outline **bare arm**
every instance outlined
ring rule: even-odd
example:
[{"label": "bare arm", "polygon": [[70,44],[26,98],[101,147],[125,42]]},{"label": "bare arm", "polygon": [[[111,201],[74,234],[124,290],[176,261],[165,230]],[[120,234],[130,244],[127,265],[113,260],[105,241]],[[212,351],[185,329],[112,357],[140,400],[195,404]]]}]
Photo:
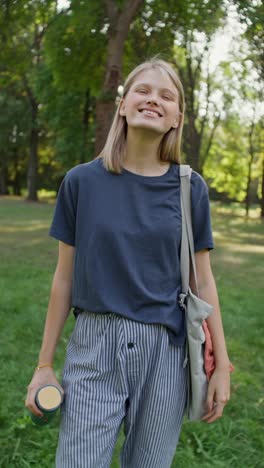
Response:
[{"label": "bare arm", "polygon": [[[217,367],[229,368],[229,360],[225,342],[224,332],[223,327],[217,290],[210,263],[210,255],[208,250],[205,249],[195,253],[195,259],[197,274],[197,279],[199,292],[201,299],[202,299],[210,304],[214,307],[213,313],[208,317],[207,322],[209,330],[211,334],[214,349],[214,353]],[[190,279],[190,284],[192,291],[196,292],[193,272],[191,268]]]},{"label": "bare arm", "polygon": [[[203,419],[206,423],[211,423],[221,417],[225,406],[230,398],[230,386],[229,359],[226,347],[218,297],[215,281],[211,269],[209,251],[205,249],[195,253],[195,260],[197,272],[197,279],[200,298],[214,306],[212,314],[208,317],[207,322],[212,339],[216,366],[215,370],[209,382],[207,396],[207,412]],[[191,267],[190,280],[190,285],[192,290],[197,294],[195,286],[193,271]]]},{"label": "bare arm", "polygon": [[72,276],[75,248],[72,246],[59,241],[59,251],[58,260],[52,283],[50,296],[41,349],[39,355],[39,363],[52,363],[54,356],[58,340],[61,334],[64,325],[70,311],[71,305]]},{"label": "bare arm", "polygon": [[[57,264],[53,279],[44,330],[42,344],[39,356],[39,364],[53,363],[54,356],[58,340],[61,334],[64,325],[70,311],[71,305],[72,276],[75,251],[74,247],[59,241],[59,252]],[[42,385],[51,384],[56,385],[64,394],[64,391],[57,379],[53,369],[50,367],[44,367],[35,371],[29,385],[25,405],[32,413],[39,417],[44,415],[38,408],[35,403],[35,396],[37,391]]]}]

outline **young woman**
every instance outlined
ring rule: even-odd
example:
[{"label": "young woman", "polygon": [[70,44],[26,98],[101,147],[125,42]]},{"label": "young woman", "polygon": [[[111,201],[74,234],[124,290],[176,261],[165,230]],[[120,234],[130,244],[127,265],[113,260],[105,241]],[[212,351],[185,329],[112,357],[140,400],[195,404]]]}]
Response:
[{"label": "young woman", "polygon": [[[58,261],[52,285],[39,362],[29,386],[26,405],[35,415],[42,416],[34,402],[35,391],[44,383],[55,383],[64,393],[56,460],[56,468],[109,468],[120,427],[123,421],[125,438],[120,457],[121,467],[163,468],[171,466],[177,445],[185,411],[186,399],[186,369],[183,365],[185,337],[184,311],[177,300],[181,291],[180,263],[181,221],[179,165],[181,140],[184,117],[184,91],[179,78],[169,63],[155,57],[136,67],[128,76],[103,150],[93,161],[77,166],[68,171],[61,185],[49,234],[59,240]],[[204,179],[194,170],[191,177],[192,217],[196,260],[200,297],[215,307],[208,321],[213,341],[216,360],[216,369],[210,381],[207,400],[208,412],[204,420],[210,423],[221,417],[225,406],[230,397],[229,361],[226,347],[216,287],[210,264],[209,251],[214,248],[211,225],[208,189]],[[52,368],[56,345],[72,306],[77,321],[68,343],[61,387]],[[190,280],[191,289],[195,291],[194,279],[191,271]]]}]

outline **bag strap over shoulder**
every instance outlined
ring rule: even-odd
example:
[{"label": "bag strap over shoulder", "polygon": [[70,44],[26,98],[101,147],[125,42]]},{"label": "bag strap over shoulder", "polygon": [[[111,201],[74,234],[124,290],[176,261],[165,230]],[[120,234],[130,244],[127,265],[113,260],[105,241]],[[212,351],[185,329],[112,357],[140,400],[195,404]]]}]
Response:
[{"label": "bag strap over shoulder", "polygon": [[180,259],[181,268],[182,288],[183,293],[187,295],[189,287],[190,265],[190,258],[191,256],[192,267],[193,269],[197,294],[199,296],[198,284],[197,277],[195,261],[194,250],[194,245],[192,225],[191,212],[191,184],[190,182],[192,170],[189,165],[180,165],[181,200],[182,224],[181,258]]}]

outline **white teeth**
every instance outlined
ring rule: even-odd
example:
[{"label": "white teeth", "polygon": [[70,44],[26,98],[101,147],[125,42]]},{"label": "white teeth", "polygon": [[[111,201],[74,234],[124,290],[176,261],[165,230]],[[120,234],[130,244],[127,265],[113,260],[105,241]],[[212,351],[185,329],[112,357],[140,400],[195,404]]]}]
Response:
[{"label": "white teeth", "polygon": [[142,113],[153,116],[158,117],[160,116],[155,112],[150,111],[146,110],[143,110]]}]

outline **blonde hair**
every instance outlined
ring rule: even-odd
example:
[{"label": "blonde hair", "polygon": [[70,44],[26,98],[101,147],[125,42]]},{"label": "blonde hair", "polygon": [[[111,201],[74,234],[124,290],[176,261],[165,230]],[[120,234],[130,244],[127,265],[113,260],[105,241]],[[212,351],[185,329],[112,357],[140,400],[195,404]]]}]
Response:
[{"label": "blonde hair", "polygon": [[[125,81],[122,97],[124,99],[139,73],[152,69],[159,69],[166,72],[168,76],[172,81],[178,91],[179,101],[180,120],[177,128],[171,128],[163,137],[160,143],[159,150],[159,157],[161,161],[171,161],[169,162],[180,164],[180,157],[182,134],[184,119],[185,103],[183,86],[176,72],[168,62],[155,56],[135,67]],[[126,142],[127,126],[126,117],[120,115],[120,100],[118,105],[104,146],[101,152],[93,159],[102,158],[104,167],[110,171],[119,174],[122,172],[122,165],[126,148]]]}]

